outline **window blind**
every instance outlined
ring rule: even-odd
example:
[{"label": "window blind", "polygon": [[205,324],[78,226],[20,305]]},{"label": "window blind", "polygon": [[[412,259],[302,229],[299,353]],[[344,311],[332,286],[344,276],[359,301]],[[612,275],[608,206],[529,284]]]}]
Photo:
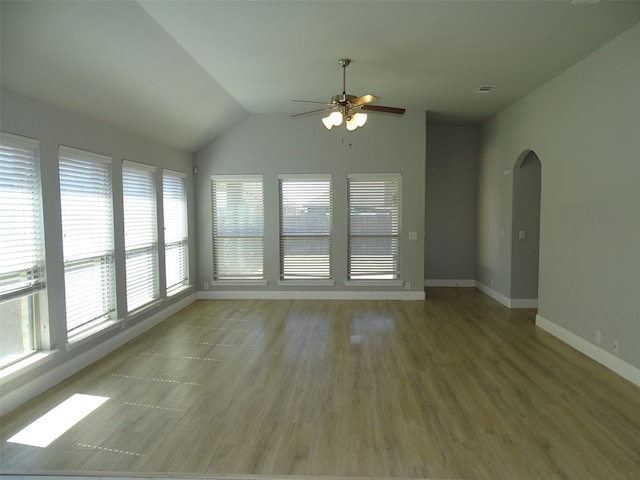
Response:
[{"label": "window blind", "polygon": [[42,217],[41,211],[40,178],[38,160],[39,141],[2,132],[0,136],[0,303],[42,290],[45,286]]},{"label": "window blind", "polygon": [[400,174],[349,174],[348,179],[349,236],[348,241],[348,279],[353,280],[376,280],[400,278],[401,231],[402,209],[402,180]]},{"label": "window blind", "polygon": [[165,247],[166,283],[167,294],[170,295],[189,283],[188,272],[188,234],[186,188],[186,176],[181,173],[164,170],[163,175],[163,208]]},{"label": "window blind", "polygon": [[263,179],[262,175],[243,176],[226,175],[222,176],[212,176],[212,214],[214,262],[213,271],[213,280],[260,280],[264,278],[263,268],[264,246],[264,216]]},{"label": "window blind", "polygon": [[331,279],[331,175],[318,175],[316,176],[280,176],[280,276],[281,280],[308,279]]},{"label": "window blind", "polygon": [[109,157],[64,146],[59,146],[59,171],[64,267],[66,323],[69,338],[101,323],[112,319],[115,315],[115,285],[111,161]]},{"label": "window blind", "polygon": [[126,265],[126,276],[127,310],[131,312],[142,307],[159,298],[157,235],[155,175],[155,167],[127,161],[123,161],[123,197]]}]

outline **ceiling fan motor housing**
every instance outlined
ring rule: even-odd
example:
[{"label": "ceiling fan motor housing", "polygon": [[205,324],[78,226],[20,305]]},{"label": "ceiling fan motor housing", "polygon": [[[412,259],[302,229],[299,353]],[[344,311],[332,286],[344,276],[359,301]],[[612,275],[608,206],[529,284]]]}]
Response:
[{"label": "ceiling fan motor housing", "polygon": [[340,94],[342,95],[334,95],[331,99],[331,103],[338,104],[345,104],[349,102],[351,100],[357,98],[355,95]]}]

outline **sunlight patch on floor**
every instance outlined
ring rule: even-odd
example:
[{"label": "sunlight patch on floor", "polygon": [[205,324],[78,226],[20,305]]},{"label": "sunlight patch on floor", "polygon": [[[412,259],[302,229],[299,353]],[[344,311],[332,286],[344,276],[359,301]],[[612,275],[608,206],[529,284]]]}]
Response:
[{"label": "sunlight patch on floor", "polygon": [[39,418],[12,437],[7,442],[16,443],[38,447],[46,447],[59,437],[108,400],[108,397],[78,394],[75,394]]}]

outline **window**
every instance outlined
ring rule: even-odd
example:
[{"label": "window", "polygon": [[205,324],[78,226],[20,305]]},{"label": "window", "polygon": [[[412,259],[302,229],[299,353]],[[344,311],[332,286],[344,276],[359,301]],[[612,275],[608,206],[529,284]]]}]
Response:
[{"label": "window", "polygon": [[111,158],[67,147],[59,146],[59,171],[64,267],[66,323],[68,338],[71,342],[107,325],[110,321],[115,320],[115,287],[112,192]]},{"label": "window", "polygon": [[400,278],[400,253],[401,211],[402,195],[400,174],[349,174],[348,179],[348,221],[349,225],[348,250],[348,280],[394,280]]},{"label": "window", "polygon": [[212,214],[214,262],[213,271],[213,281],[226,280],[264,280],[263,266],[264,248],[264,225],[263,180],[262,175],[243,176],[226,175],[212,177]]},{"label": "window", "polygon": [[37,304],[39,293],[43,291],[45,286],[40,180],[38,158],[38,141],[9,134],[1,133],[0,138],[0,368],[16,362],[36,351],[38,347],[36,335],[38,321]]},{"label": "window", "polygon": [[181,173],[164,170],[163,177],[163,207],[164,215],[166,282],[167,296],[176,293],[189,283],[188,254],[188,236],[187,213],[186,184],[186,176]]},{"label": "window", "polygon": [[330,175],[318,176],[283,176],[280,180],[280,280],[331,279],[331,179]]},{"label": "window", "polygon": [[155,167],[127,161],[123,161],[123,197],[126,267],[126,281],[127,309],[129,313],[148,305],[159,297],[157,235],[155,173]]}]

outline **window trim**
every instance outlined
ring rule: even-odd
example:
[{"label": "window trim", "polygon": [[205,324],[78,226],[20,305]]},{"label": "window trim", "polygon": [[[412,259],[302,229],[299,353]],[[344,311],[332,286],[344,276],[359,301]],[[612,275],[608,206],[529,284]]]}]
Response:
[{"label": "window trim", "polygon": [[[279,249],[279,285],[322,286],[330,286],[335,284],[333,276],[333,175],[329,173],[321,174],[280,174],[278,177],[279,227],[278,231]],[[313,232],[306,232],[299,236],[293,235],[285,235],[283,232],[284,225],[283,214],[283,183],[288,182],[328,182],[328,208],[329,218],[328,227],[329,229],[328,234],[316,234]],[[293,278],[285,278],[285,239],[293,239],[297,237],[300,239],[326,239],[328,242],[328,276],[312,278],[301,277]]]},{"label": "window trim", "polygon": [[[141,312],[151,308],[161,301],[161,297],[159,285],[160,274],[159,267],[158,222],[158,192],[155,166],[144,163],[122,159],[122,185],[123,217],[125,240],[125,296],[127,308],[127,318],[130,319],[136,316]],[[127,233],[126,228],[127,222],[126,218],[127,216],[125,180],[125,175],[127,170],[136,170],[150,174],[151,182],[153,188],[151,205],[153,206],[152,220],[154,224],[149,227],[153,234],[153,241],[149,244],[142,246],[138,246],[131,248],[127,248]],[[152,298],[146,302],[132,308],[130,304],[130,290],[129,281],[133,275],[132,272],[127,272],[127,265],[130,256],[139,257],[143,257],[146,252],[151,253],[151,261],[153,262],[152,271],[154,284],[153,287]]]},{"label": "window trim", "polygon": [[[106,173],[104,185],[109,192],[104,196],[110,207],[107,213],[107,222],[104,226],[107,236],[108,250],[89,257],[85,257],[69,260],[64,262],[65,285],[65,327],[67,338],[67,348],[77,344],[88,338],[110,329],[117,317],[117,309],[115,267],[114,209],[113,202],[113,183],[112,158],[108,156],[59,144],[58,151],[59,180],[61,213],[63,217],[63,205],[62,170],[61,166],[64,161],[87,162],[103,166]],[[78,266],[95,264],[96,263],[105,264],[110,271],[106,278],[107,284],[102,284],[102,295],[110,299],[107,311],[70,329],[67,317],[69,313],[67,302],[69,298],[67,294],[69,287],[67,276],[68,270]],[[63,240],[63,259],[69,252],[65,255],[64,237]],[[61,218],[62,229],[64,234],[64,222]]]},{"label": "window trim", "polygon": [[38,350],[25,357],[0,369],[0,386],[1,386],[49,362],[54,359],[59,350]]},{"label": "window trim", "polygon": [[[20,181],[19,185],[28,186],[19,190],[29,194],[29,231],[35,231],[34,236],[23,243],[32,247],[31,251],[8,252],[10,256],[24,259],[24,253],[28,254],[33,263],[22,265],[11,263],[7,266],[13,269],[18,268],[7,273],[6,279],[12,281],[6,285],[15,288],[8,288],[2,296],[2,303],[27,298],[29,315],[29,350],[15,355],[0,367],[0,384],[35,367],[28,366],[42,363],[41,359],[50,356],[51,352],[42,350],[43,345],[49,345],[48,328],[43,332],[41,327],[48,327],[47,311],[43,302],[47,299],[45,237],[43,206],[42,175],[40,157],[40,141],[33,138],[0,131],[0,148],[8,150],[7,156],[14,158],[16,162],[22,162],[23,166],[17,165],[9,170],[20,179],[25,171],[27,182]],[[10,225],[16,223],[9,220]]]},{"label": "window trim", "polygon": [[[167,297],[172,297],[187,289],[191,286],[190,279],[189,262],[189,233],[188,210],[188,203],[186,179],[187,177],[185,173],[163,168],[162,175],[162,183],[163,187],[162,191],[163,209],[163,228],[165,233],[164,238],[165,270],[165,293]],[[184,238],[178,241],[171,242],[167,242],[166,234],[167,228],[167,211],[165,181],[165,177],[180,178],[184,187],[183,196],[183,207],[185,219],[184,224]],[[167,272],[168,268],[167,253],[168,249],[175,246],[184,248],[184,267],[185,276],[180,282],[170,286],[168,284],[168,277]]]},{"label": "window trim", "polygon": [[[265,266],[265,227],[264,178],[263,174],[215,174],[211,176],[211,202],[212,210],[211,214],[212,226],[211,234],[212,236],[212,251],[213,255],[212,276],[211,283],[222,286],[227,285],[266,285]],[[260,203],[261,209],[261,220],[262,236],[216,236],[216,207],[215,184],[225,182],[259,182],[261,189],[261,199]],[[261,277],[243,278],[216,278],[216,238],[252,238],[261,240]]]},{"label": "window trim", "polygon": [[[398,286],[403,285],[402,276],[402,205],[403,201],[402,188],[402,173],[397,173],[377,172],[375,173],[351,173],[347,174],[347,278],[344,285],[353,286],[370,286],[374,285],[383,286]],[[351,230],[352,226],[352,222],[351,207],[352,203],[351,186],[352,181],[390,181],[396,179],[398,183],[397,222],[397,234],[381,235],[354,235]],[[395,271],[388,273],[394,278],[352,278],[352,265],[351,244],[353,238],[368,238],[366,237],[396,239],[398,252],[397,253],[398,258]]]}]

